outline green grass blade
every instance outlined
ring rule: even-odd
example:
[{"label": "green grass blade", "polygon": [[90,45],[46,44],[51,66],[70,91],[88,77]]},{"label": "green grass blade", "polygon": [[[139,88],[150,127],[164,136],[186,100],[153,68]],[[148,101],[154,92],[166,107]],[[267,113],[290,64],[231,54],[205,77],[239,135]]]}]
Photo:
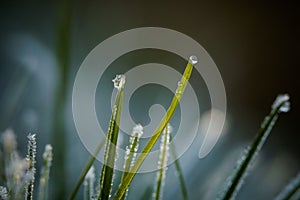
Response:
[{"label": "green grass blade", "polygon": [[296,197],[298,192],[299,190],[300,192],[300,173],[298,173],[298,175],[289,183],[275,199],[276,200],[284,200],[299,199],[300,197]]},{"label": "green grass blade", "polygon": [[279,95],[272,106],[270,114],[266,117],[261,126],[254,140],[250,146],[246,150],[244,154],[240,160],[239,159],[238,165],[235,172],[227,185],[225,190],[219,199],[224,200],[235,199],[235,197],[242,185],[247,175],[249,170],[257,155],[260,150],[265,142],[269,134],[277,119],[280,112],[287,112],[290,106],[289,99],[289,95]]},{"label": "green grass blade", "polygon": [[138,157],[134,165],[126,177],[123,183],[118,190],[114,198],[116,200],[120,200],[129,186],[136,173],[142,164],[146,157],[150,152],[159,137],[171,118],[182,96],[189,79],[192,72],[193,67],[194,66],[192,65],[197,63],[197,59],[195,56],[191,56],[189,61],[185,70],[182,78],[178,85],[178,87],[172,101],[170,106],[167,111],[154,133],[144,148],[141,155]]},{"label": "green grass blade", "polygon": [[39,185],[39,200],[46,200],[47,198],[48,183],[49,181],[50,168],[52,163],[53,154],[52,153],[52,146],[48,144],[48,145],[45,146],[45,150],[43,154],[43,164],[41,172],[40,180]]},{"label": "green grass blade", "polygon": [[[188,195],[184,179],[181,167],[179,161],[180,160],[175,158],[177,158],[177,154],[175,146],[173,143],[170,144],[171,148],[171,152],[173,157],[175,161],[174,164],[175,162],[175,169],[178,177],[181,190],[182,194],[183,200],[188,200]],[[170,133],[170,140],[172,140],[172,137]]]},{"label": "green grass blade", "polygon": [[[133,128],[132,136],[130,138],[129,144],[126,148],[126,154],[124,166],[124,170],[122,176],[120,186],[124,181],[124,180],[134,163],[136,155],[139,145],[139,140],[141,136],[143,133],[143,127],[139,124]],[[128,191],[128,188],[126,192],[121,199],[124,200]]]},{"label": "green grass blade", "polygon": [[114,169],[113,167],[115,162],[116,156],[116,148],[119,130],[120,119],[121,115],[123,97],[125,80],[125,76],[123,75],[117,75],[115,79],[113,81],[118,91],[113,109],[112,113],[112,117],[110,121],[110,124],[108,133],[106,137],[106,147],[104,157],[104,163],[101,174],[100,181],[100,194],[98,198],[100,200],[107,200],[110,196],[112,188],[113,180]]},{"label": "green grass blade", "polygon": [[74,200],[78,192],[80,187],[83,182],[86,175],[94,162],[95,159],[98,154],[102,148],[104,144],[105,140],[102,140],[93,153],[89,158],[89,159],[86,165],[82,171],[76,184],[69,198],[69,200]]},{"label": "green grass blade", "polygon": [[170,132],[170,127],[171,126],[167,125],[161,139],[160,150],[160,156],[158,164],[159,170],[157,173],[157,178],[155,190],[153,194],[153,199],[158,200],[162,200],[163,196],[163,189],[166,175],[167,167],[167,162],[169,154],[169,150]]}]

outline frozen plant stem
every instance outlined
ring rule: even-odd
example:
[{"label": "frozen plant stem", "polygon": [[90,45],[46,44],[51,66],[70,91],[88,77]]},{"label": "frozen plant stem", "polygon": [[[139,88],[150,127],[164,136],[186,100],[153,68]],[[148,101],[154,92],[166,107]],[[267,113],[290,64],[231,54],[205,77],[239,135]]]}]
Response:
[{"label": "frozen plant stem", "polygon": [[258,153],[262,147],[266,140],[269,134],[277,119],[280,112],[288,112],[290,108],[289,95],[279,95],[276,99],[273,105],[270,113],[264,120],[252,144],[248,147],[243,156],[239,162],[235,172],[232,178],[229,182],[227,186],[220,199],[225,200],[235,199],[237,193],[241,187],[246,177],[248,172]]},{"label": "frozen plant stem", "polygon": [[28,153],[26,158],[29,162],[29,167],[27,173],[27,174],[30,178],[27,187],[26,185],[25,199],[27,200],[31,200],[33,199],[33,195],[35,175],[35,171],[36,171],[35,167],[36,159],[35,161],[36,155],[36,139],[35,134],[29,134],[28,137]]},{"label": "frozen plant stem", "polygon": [[47,198],[48,183],[49,181],[50,168],[52,164],[53,155],[52,152],[52,146],[48,144],[45,146],[45,150],[43,154],[43,164],[40,177],[39,188],[39,200],[46,200]]},{"label": "frozen plant stem", "polygon": [[92,200],[94,196],[94,190],[95,174],[95,170],[93,166],[92,165],[88,172],[85,178],[84,185],[85,186],[84,193],[84,199],[87,200]]},{"label": "frozen plant stem", "polygon": [[154,192],[153,195],[153,199],[156,200],[162,200],[163,196],[163,189],[166,175],[167,167],[167,163],[169,152],[169,148],[170,130],[171,128],[169,124],[166,126],[161,139],[160,150],[160,155],[158,163],[159,172],[158,170],[157,174],[156,187]]},{"label": "frozen plant stem", "polygon": [[[297,199],[297,192],[300,191],[300,173],[298,173],[298,175],[290,182],[276,198],[275,200],[284,200]],[[300,197],[300,196],[298,197],[299,199]]]},{"label": "frozen plant stem", "polygon": [[98,154],[102,148],[104,144],[105,140],[102,140],[93,153],[89,158],[89,159],[86,165],[82,171],[76,184],[76,185],[73,190],[69,198],[69,200],[74,200],[77,194],[79,189],[85,178],[95,159]]},{"label": "frozen plant stem", "polygon": [[[139,140],[143,133],[143,127],[139,124],[133,128],[132,136],[130,138],[129,144],[126,148],[126,154],[124,166],[124,170],[122,176],[120,185],[122,185],[122,184],[124,180],[134,163],[136,155],[139,145]],[[128,191],[128,188],[126,192],[121,199],[124,200]]]},{"label": "frozen plant stem", "polygon": [[108,133],[106,137],[106,144],[104,158],[104,163],[101,174],[100,179],[100,194],[98,198],[100,200],[105,200],[109,199],[111,193],[113,181],[114,165],[116,157],[116,151],[119,129],[120,121],[122,106],[123,97],[125,81],[125,76],[123,75],[117,75],[115,79],[113,80],[114,84],[114,87],[118,90],[114,106],[113,105],[112,116],[110,122]]},{"label": "frozen plant stem", "polygon": [[[188,195],[184,179],[181,167],[180,166],[179,159],[177,159],[177,154],[175,146],[172,142],[171,144],[170,145],[172,155],[175,161],[174,160],[175,166],[175,168],[179,181],[182,194],[183,200],[188,200]],[[170,140],[172,141],[172,136],[170,133]]]},{"label": "frozen plant stem", "polygon": [[171,104],[163,118],[150,139],[144,148],[142,152],[138,158],[128,174],[125,178],[124,182],[122,184],[119,188],[114,198],[116,200],[120,200],[126,191],[135,175],[145,159],[149,153],[160,136],[162,132],[166,126],[173,115],[178,104],[182,96],[187,84],[191,74],[192,73],[193,65],[197,63],[197,59],[195,56],[191,56],[185,70],[182,78],[178,85],[175,95],[172,100]]}]

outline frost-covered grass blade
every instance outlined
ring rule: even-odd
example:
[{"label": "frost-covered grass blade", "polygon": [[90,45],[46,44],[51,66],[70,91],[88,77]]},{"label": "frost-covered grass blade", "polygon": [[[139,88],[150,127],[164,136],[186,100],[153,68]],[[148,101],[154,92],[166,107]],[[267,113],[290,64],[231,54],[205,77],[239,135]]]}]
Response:
[{"label": "frost-covered grass blade", "polygon": [[52,164],[53,155],[52,152],[52,146],[48,144],[48,145],[45,146],[45,150],[43,154],[43,164],[41,172],[40,180],[39,185],[39,200],[46,200],[47,198],[48,183],[49,181],[50,168]]},{"label": "frost-covered grass blade", "polygon": [[100,181],[100,194],[98,198],[100,200],[107,200],[110,196],[112,188],[114,171],[114,165],[116,157],[116,148],[118,137],[120,120],[121,114],[123,97],[125,81],[125,76],[123,75],[117,75],[115,79],[113,80],[114,84],[114,87],[118,90],[115,102],[112,113],[112,118],[111,116],[110,123],[108,133],[106,137],[106,144],[104,158],[104,163],[101,174]]},{"label": "frost-covered grass blade", "polygon": [[298,173],[298,175],[287,185],[275,199],[276,200],[293,200],[300,199],[300,173]]},{"label": "frost-covered grass blade", "polygon": [[26,188],[25,197],[26,200],[32,200],[33,198],[34,183],[35,179],[35,175],[36,169],[35,170],[36,156],[36,150],[37,146],[36,143],[36,139],[35,134],[29,134],[27,138],[28,138],[28,153],[26,157],[29,163],[29,169],[28,167],[27,175],[29,178]]},{"label": "frost-covered grass blade", "polygon": [[[177,158],[177,154],[175,145],[172,142],[170,145],[172,155],[175,161],[174,160],[175,168],[176,172],[178,177],[181,190],[183,200],[188,200],[188,195],[187,190],[184,179],[181,167],[179,161],[180,160],[175,158]],[[170,133],[170,140],[172,140],[172,136]]]},{"label": "frost-covered grass blade", "polygon": [[[133,128],[132,136],[130,138],[129,144],[126,148],[126,154],[124,166],[124,170],[122,176],[120,186],[123,183],[125,178],[128,174],[135,161],[136,154],[139,146],[139,140],[143,133],[143,127],[139,124]],[[128,191],[128,188],[126,192],[121,199],[124,200]]]},{"label": "frost-covered grass blade", "polygon": [[193,69],[193,65],[197,63],[197,59],[195,56],[191,56],[185,70],[182,78],[178,85],[177,89],[170,106],[167,111],[154,133],[142,151],[140,155],[137,159],[134,165],[126,177],[124,181],[118,190],[114,198],[116,200],[120,200],[126,191],[135,175],[138,170],[158,139],[166,126],[173,115],[177,106],[178,105],[181,98],[185,89]]},{"label": "frost-covered grass blade", "polygon": [[84,200],[93,200],[94,196],[94,191],[95,175],[95,170],[93,166],[92,165],[85,177],[84,184],[85,188],[84,186]]},{"label": "frost-covered grass blade", "polygon": [[94,162],[96,157],[102,148],[104,144],[105,140],[102,140],[99,145],[98,145],[96,149],[91,156],[90,156],[86,165],[82,171],[76,184],[71,194],[69,199],[71,200],[75,199],[76,196],[82,183],[83,183],[84,179]]},{"label": "frost-covered grass blade", "polygon": [[254,140],[250,146],[246,150],[243,156],[238,162],[235,173],[233,175],[230,179],[226,186],[226,188],[219,199],[224,200],[234,199],[237,193],[241,187],[255,158],[265,142],[268,136],[278,117],[279,113],[284,112],[288,112],[290,108],[289,95],[279,95],[276,99],[272,106],[271,112],[264,120]]},{"label": "frost-covered grass blade", "polygon": [[158,170],[157,174],[156,185],[155,190],[153,194],[153,199],[156,200],[162,200],[163,196],[163,189],[165,182],[166,173],[167,169],[167,164],[169,153],[169,146],[170,138],[171,126],[168,124],[165,129],[162,136],[160,146],[160,155],[158,163],[159,172]]}]

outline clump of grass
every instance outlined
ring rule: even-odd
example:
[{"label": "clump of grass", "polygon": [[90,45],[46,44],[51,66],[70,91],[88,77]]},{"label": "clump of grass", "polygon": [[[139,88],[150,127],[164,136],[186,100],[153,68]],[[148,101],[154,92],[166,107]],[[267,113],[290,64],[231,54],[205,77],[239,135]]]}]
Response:
[{"label": "clump of grass", "polygon": [[16,200],[24,198],[24,189],[26,185],[28,185],[31,180],[32,176],[28,176],[27,171],[29,168],[29,160],[20,158],[20,157],[17,151],[17,145],[16,138],[14,132],[10,129],[9,129],[4,132],[2,137],[4,150],[4,167],[5,171],[4,180],[8,194],[9,199],[16,199]]},{"label": "clump of grass", "polygon": [[[161,121],[155,132],[151,138],[142,152],[141,157],[140,155],[134,163],[134,157],[135,153],[132,153],[137,150],[138,140],[137,134],[131,141],[132,143],[130,147],[132,152],[125,162],[125,168],[127,169],[123,172],[121,183],[114,197],[116,199],[125,199],[128,187],[137,171],[148,154],[167,125],[173,114],[182,96],[191,74],[193,67],[193,65],[197,63],[197,59],[195,56],[191,56],[184,73],[182,78],[178,85],[175,95],[167,112]],[[116,146],[117,142],[120,120],[124,85],[125,85],[125,75],[117,75],[113,81],[115,87],[118,91],[113,109],[108,132],[106,138],[106,142],[104,158],[104,164],[101,172],[100,179],[99,194],[96,194],[96,198],[104,200],[109,199],[111,192],[112,188],[114,171],[113,167],[115,162],[116,156],[116,152],[114,146]],[[92,156],[81,174],[78,182],[70,197],[71,200],[74,199],[86,173],[92,164],[94,160],[94,158],[100,150],[102,146],[101,145]],[[129,171],[126,170],[130,168]]]},{"label": "clump of grass", "polygon": [[[0,186],[0,199],[15,200],[20,200],[25,198],[27,200],[32,200],[33,196],[35,175],[36,151],[37,146],[36,143],[36,137],[33,133],[28,135],[28,145],[26,158],[21,158],[17,150],[17,144],[14,132],[9,129],[3,133],[2,137],[4,153],[4,163],[3,163],[5,171],[3,179],[5,186]],[[47,170],[48,177],[49,179],[50,164]],[[46,183],[45,185],[39,187],[46,187]],[[43,200],[47,198],[39,198]],[[39,188],[43,190],[43,188]]]},{"label": "clump of grass", "polygon": [[[171,128],[168,124],[182,96],[192,72],[193,65],[197,63],[197,57],[191,56],[170,106],[163,118],[139,156],[136,158],[139,143],[139,139],[143,133],[143,127],[140,125],[134,126],[132,135],[126,148],[126,154],[124,164],[124,169],[119,186],[113,199],[118,200],[124,200],[132,180],[156,142],[161,136],[160,151],[160,155],[158,163],[158,169],[153,196],[155,200],[162,199],[163,189],[167,168],[167,163],[170,148],[174,158],[177,158],[175,146],[170,147],[171,132]],[[118,91],[116,97],[110,121],[108,133],[105,141],[100,141],[95,151],[91,156],[82,172],[72,193],[70,199],[74,199],[81,184],[84,182],[84,200],[107,200],[111,197],[115,163],[117,155],[116,149],[118,138],[125,81],[125,75],[117,75],[113,81],[115,87]],[[0,200],[19,200],[24,199],[29,200],[33,200],[34,183],[35,177],[36,139],[35,135],[28,134],[28,152],[25,159],[20,158],[18,153],[16,140],[13,131],[8,130],[2,135],[4,155],[0,154],[0,158],[4,157],[4,163],[0,162],[0,166],[4,166],[4,170],[3,181],[6,185],[0,187]],[[266,140],[280,113],[289,111],[290,108],[289,95],[279,95],[272,106],[271,112],[264,120],[255,138],[249,147],[246,149],[226,187],[219,199],[224,200],[235,199],[236,195],[241,187],[256,157]],[[39,200],[46,200],[50,169],[53,157],[51,145],[46,145],[42,160],[44,160],[41,172],[39,191]],[[290,200],[299,199],[300,191],[300,174],[277,196],[276,200]],[[99,183],[95,185],[95,170],[92,165],[97,155],[105,143],[104,164],[101,171]],[[179,178],[183,200],[189,199],[180,166],[179,161],[175,159],[175,168]]]},{"label": "clump of grass", "polygon": [[167,111],[160,123],[154,132],[154,133],[142,151],[142,152],[138,158],[123,182],[119,188],[114,198],[116,200],[120,200],[126,191],[135,175],[145,159],[150,152],[156,142],[165,128],[169,122],[169,121],[173,115],[176,108],[182,96],[187,84],[192,72],[193,66],[193,65],[197,63],[197,59],[195,56],[191,56],[185,70],[182,78],[178,85],[177,89],[170,106]]}]

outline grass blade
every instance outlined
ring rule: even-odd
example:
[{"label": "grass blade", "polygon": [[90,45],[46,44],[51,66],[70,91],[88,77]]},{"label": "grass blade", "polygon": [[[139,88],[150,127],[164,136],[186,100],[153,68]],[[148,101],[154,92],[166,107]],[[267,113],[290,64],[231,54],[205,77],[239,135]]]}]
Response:
[{"label": "grass blade", "polygon": [[69,200],[74,200],[78,192],[80,187],[84,180],[84,179],[92,165],[93,164],[96,157],[102,148],[105,140],[102,140],[93,153],[89,158],[89,159],[86,165],[82,171],[76,184],[69,198]]},{"label": "grass blade", "polygon": [[166,175],[167,167],[167,162],[169,154],[169,145],[171,128],[169,124],[166,127],[161,139],[160,150],[160,157],[158,162],[158,166],[159,170],[157,173],[157,178],[155,190],[153,194],[153,199],[158,200],[162,200],[163,196],[163,189]]},{"label": "grass blade", "polygon": [[298,173],[298,175],[287,185],[275,199],[276,200],[284,200],[299,199],[300,197],[296,197],[298,192],[300,189],[300,173]]},{"label": "grass blade", "polygon": [[48,145],[45,146],[45,150],[43,156],[43,164],[41,172],[40,180],[39,185],[39,200],[46,200],[47,198],[48,183],[49,181],[50,168],[52,163],[53,154],[52,153],[52,146],[48,144]]},{"label": "grass blade", "polygon": [[118,137],[120,120],[121,114],[124,89],[125,80],[125,76],[123,75],[117,75],[115,79],[113,80],[115,88],[117,88],[118,92],[116,98],[112,113],[112,116],[110,120],[109,130],[107,135],[106,138],[106,147],[104,157],[104,163],[101,174],[100,181],[100,194],[98,198],[100,200],[107,200],[110,196],[112,188],[113,178],[114,169],[113,168],[115,162],[116,156],[116,148],[113,146],[116,146]]},{"label": "grass blade", "polygon": [[[188,195],[184,179],[183,175],[179,161],[179,159],[176,159],[177,157],[176,149],[174,143],[172,143],[170,144],[171,148],[171,152],[173,157],[175,161],[174,160],[175,165],[175,169],[178,177],[181,190],[182,194],[183,200],[188,200]],[[172,137],[170,133],[170,140],[172,140]]]},{"label": "grass blade", "polygon": [[[120,186],[123,183],[125,178],[133,165],[135,161],[136,154],[139,146],[139,140],[143,133],[143,127],[139,124],[133,128],[132,136],[130,138],[130,143],[126,148],[126,154],[124,166],[124,170],[122,176]],[[128,188],[126,192],[121,199],[124,200],[128,191]]]},{"label": "grass blade", "polygon": [[220,198],[218,199],[225,200],[234,199],[237,193],[241,187],[248,173],[248,172],[258,153],[262,147],[268,136],[277,119],[280,112],[286,112],[290,109],[289,95],[279,95],[272,106],[270,114],[266,117],[261,126],[254,140],[250,146],[246,150],[243,156],[238,162],[235,173],[233,175]]},{"label": "grass blade", "polygon": [[37,149],[35,134],[30,134],[26,137],[28,137],[28,153],[26,158],[29,162],[29,167],[27,173],[28,177],[30,177],[29,180],[28,184],[26,185],[25,192],[25,199],[28,200],[32,200],[33,198],[34,183],[35,179],[35,175],[36,169],[35,170],[36,156],[36,147]]},{"label": "grass blade", "polygon": [[181,98],[189,79],[192,72],[193,66],[193,65],[197,63],[197,59],[195,56],[191,56],[188,63],[181,80],[178,85],[178,87],[172,101],[170,106],[167,111],[154,133],[144,148],[141,155],[138,157],[134,165],[126,177],[124,181],[118,190],[114,198],[116,200],[120,200],[129,186],[136,173],[142,164],[145,159],[147,155],[151,150],[159,137],[171,118]]},{"label": "grass blade", "polygon": [[86,176],[85,175],[84,187],[85,185],[84,196],[84,200],[92,200],[94,197],[94,190],[95,174],[95,170],[93,166],[92,165],[88,172]]}]

